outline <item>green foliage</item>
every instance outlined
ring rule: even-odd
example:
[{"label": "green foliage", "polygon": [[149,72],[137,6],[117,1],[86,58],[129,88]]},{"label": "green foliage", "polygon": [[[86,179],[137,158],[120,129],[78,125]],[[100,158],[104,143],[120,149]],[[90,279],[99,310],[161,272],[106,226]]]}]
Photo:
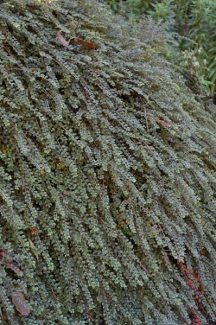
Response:
[{"label": "green foliage", "polygon": [[[193,48],[198,59],[201,65],[206,67],[204,75],[205,79],[209,80],[208,86],[213,90],[213,86],[216,80],[216,63],[215,59],[216,55],[215,20],[216,12],[216,1],[211,1],[203,0],[201,1],[195,0],[190,2],[188,13],[188,18],[185,23],[185,27],[188,28],[188,35],[194,42]],[[185,46],[188,46],[187,42]]]},{"label": "green foliage", "polygon": [[174,31],[187,38],[182,40],[181,45],[181,50],[193,50],[197,62],[201,68],[200,74],[198,74],[200,81],[209,90],[213,91],[215,80],[216,82],[216,60],[215,62],[216,52],[215,27],[216,7],[216,2],[207,0],[184,0],[180,1],[172,0],[165,0],[151,4],[153,9],[148,11],[155,21],[162,19],[168,22],[170,31]]},{"label": "green foliage", "polygon": [[197,61],[201,68],[201,73],[199,76],[200,81],[206,88],[212,92],[213,90],[216,79],[216,36],[215,28],[216,6],[216,2],[213,0],[169,0],[154,1],[144,0],[123,1],[115,0],[106,1],[114,11],[126,12],[127,16],[131,12],[139,17],[144,13],[149,15],[157,22],[161,21],[166,21],[168,28],[166,29],[173,33],[174,32],[184,36],[180,46],[182,50],[193,51]]},{"label": "green foliage", "polygon": [[[172,42],[171,36],[160,26],[146,19],[134,26],[96,2],[63,0],[58,2],[18,1],[5,1],[0,10],[0,126],[2,131],[0,145],[1,204],[0,233],[0,288],[2,324],[74,324],[126,324],[130,325],[191,324],[196,321],[206,325],[216,320],[216,266],[215,231],[216,155],[215,116],[207,111],[200,97],[199,88],[195,94],[187,85],[187,81],[163,55],[165,44]],[[17,304],[24,304],[26,317],[15,308],[12,297],[20,298]],[[58,33],[70,43],[65,45]]]},{"label": "green foliage", "polygon": [[175,31],[188,38],[182,40],[180,49],[193,50],[196,60],[201,68],[200,80],[207,88],[213,91],[213,87],[216,80],[216,63],[215,59],[216,53],[215,28],[216,2],[207,0],[184,0],[180,1],[170,0],[164,0],[160,3],[153,4],[154,10],[150,11],[149,12],[156,22],[157,20],[164,19],[169,23],[170,31]]},{"label": "green foliage", "polygon": [[123,11],[126,16],[131,12],[136,15],[139,16],[143,13],[146,12],[147,9],[149,9],[150,5],[151,4],[149,0],[128,0],[124,1],[120,0],[106,0],[106,2],[115,12],[119,12],[123,13]]}]

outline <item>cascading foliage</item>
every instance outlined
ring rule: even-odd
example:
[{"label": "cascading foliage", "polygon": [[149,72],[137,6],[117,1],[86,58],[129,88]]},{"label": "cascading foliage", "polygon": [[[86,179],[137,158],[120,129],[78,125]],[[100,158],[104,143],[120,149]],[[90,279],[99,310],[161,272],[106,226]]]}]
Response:
[{"label": "cascading foliage", "polygon": [[0,315],[2,324],[30,325],[55,324],[158,325],[213,324],[216,320],[216,205],[215,201],[216,179],[216,124],[214,115],[207,111],[201,99],[186,86],[184,79],[161,54],[167,42],[172,42],[161,26],[155,25],[149,20],[143,20],[136,25],[114,15],[97,2],[84,0],[62,0],[58,2],[9,0],[1,3],[0,14],[0,125],[1,129],[0,152],[1,195],[0,214]]}]

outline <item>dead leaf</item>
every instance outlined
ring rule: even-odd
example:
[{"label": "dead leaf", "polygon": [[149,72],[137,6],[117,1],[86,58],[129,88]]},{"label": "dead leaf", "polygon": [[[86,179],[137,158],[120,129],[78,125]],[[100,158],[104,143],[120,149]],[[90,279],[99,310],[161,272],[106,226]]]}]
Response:
[{"label": "dead leaf", "polygon": [[30,310],[28,308],[25,298],[23,294],[19,292],[15,292],[11,294],[12,300],[12,301],[15,306],[16,310],[22,315],[24,316],[28,316],[30,314]]},{"label": "dead leaf", "polygon": [[96,50],[96,47],[94,43],[93,42],[89,42],[81,39],[79,38],[77,39],[78,43],[80,43],[84,48],[88,49],[92,49]]},{"label": "dead leaf", "polygon": [[62,45],[64,46],[68,46],[69,45],[69,41],[66,41],[66,40],[61,34],[59,30],[56,34],[56,36],[59,40]]},{"label": "dead leaf", "polygon": [[40,252],[36,247],[33,242],[29,239],[30,245],[31,248],[33,252],[37,259],[38,261],[38,256],[40,253]]}]

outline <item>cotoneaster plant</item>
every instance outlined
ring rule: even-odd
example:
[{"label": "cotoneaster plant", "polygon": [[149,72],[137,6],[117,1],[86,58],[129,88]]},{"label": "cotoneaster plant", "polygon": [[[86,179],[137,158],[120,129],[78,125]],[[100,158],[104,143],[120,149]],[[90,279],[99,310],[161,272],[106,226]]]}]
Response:
[{"label": "cotoneaster plant", "polygon": [[189,89],[183,76],[161,55],[167,42],[173,42],[162,26],[156,25],[150,20],[145,20],[134,26],[119,16],[115,16],[102,5],[93,1],[10,1],[3,1],[0,10],[0,126],[2,131],[0,141],[0,215],[0,315],[2,324],[17,325],[68,324],[161,325],[214,324],[216,308],[215,280],[216,276],[216,235],[215,226],[216,154],[215,117],[206,108],[199,96]]}]

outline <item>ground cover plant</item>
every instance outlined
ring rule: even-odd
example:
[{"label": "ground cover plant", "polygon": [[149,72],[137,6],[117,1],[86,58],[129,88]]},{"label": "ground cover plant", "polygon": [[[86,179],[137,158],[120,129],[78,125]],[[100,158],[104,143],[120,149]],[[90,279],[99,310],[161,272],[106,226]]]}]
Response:
[{"label": "ground cover plant", "polygon": [[167,43],[171,44],[172,40],[162,27],[147,19],[135,25],[110,12],[102,5],[93,1],[10,1],[3,1],[0,10],[0,127],[2,131],[0,143],[1,204],[0,209],[0,315],[2,324],[30,325],[55,324],[98,324],[159,325],[214,324],[216,312],[215,280],[216,276],[215,223],[216,156],[215,115],[198,91],[193,92],[179,71],[161,55]]}]

